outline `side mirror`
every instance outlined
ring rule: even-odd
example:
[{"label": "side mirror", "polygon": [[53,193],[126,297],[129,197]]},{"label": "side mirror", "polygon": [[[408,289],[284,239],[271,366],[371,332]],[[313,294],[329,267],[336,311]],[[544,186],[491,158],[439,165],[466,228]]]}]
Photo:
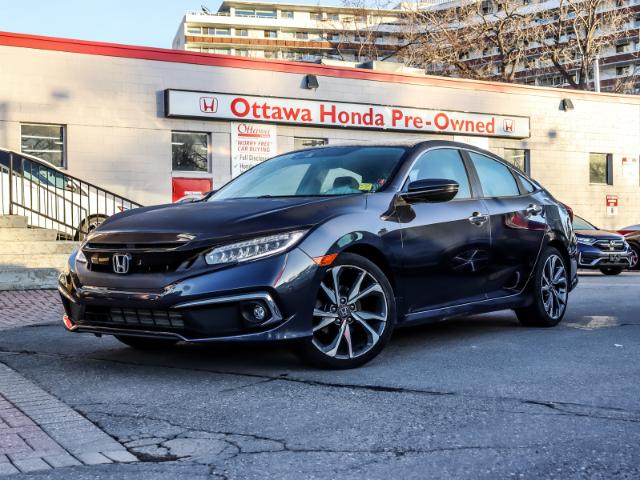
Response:
[{"label": "side mirror", "polygon": [[424,179],[409,183],[408,187],[406,192],[401,193],[401,197],[408,203],[417,202],[444,202],[452,200],[457,194],[459,189],[459,185],[456,181],[448,179]]}]

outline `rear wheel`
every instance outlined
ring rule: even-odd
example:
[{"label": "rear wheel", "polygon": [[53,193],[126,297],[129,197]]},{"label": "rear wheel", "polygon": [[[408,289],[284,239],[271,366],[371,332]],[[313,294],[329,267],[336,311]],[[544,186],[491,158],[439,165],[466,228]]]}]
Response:
[{"label": "rear wheel", "polygon": [[135,349],[142,350],[157,350],[170,348],[176,344],[178,340],[148,338],[135,336],[117,335],[114,337],[124,344]]},{"label": "rear wheel", "polygon": [[620,267],[604,267],[599,270],[605,275],[607,275],[611,276],[620,274],[622,272],[622,268]]},{"label": "rear wheel", "polygon": [[300,345],[300,352],[307,361],[322,368],[345,369],[361,366],[378,355],[390,338],[395,325],[395,302],[392,287],[382,270],[369,260],[358,255],[346,253],[341,255],[331,268],[327,270],[316,296],[313,315],[313,337]]},{"label": "rear wheel", "polygon": [[535,270],[532,288],[534,297],[533,302],[530,306],[524,308],[516,309],[516,313],[519,320],[524,326],[543,327],[551,327],[557,325],[562,319],[566,311],[568,296],[569,276],[565,262],[560,253],[556,248],[548,246],[542,253]]}]

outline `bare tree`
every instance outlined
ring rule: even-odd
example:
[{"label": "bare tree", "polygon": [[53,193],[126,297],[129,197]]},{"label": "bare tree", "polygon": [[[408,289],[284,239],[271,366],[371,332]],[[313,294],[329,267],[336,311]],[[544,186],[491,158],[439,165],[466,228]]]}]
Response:
[{"label": "bare tree", "polygon": [[[590,89],[590,75],[597,57],[605,48],[613,46],[621,39],[628,35],[624,28],[626,24],[632,20],[632,12],[627,8],[622,8],[617,5],[616,0],[558,0],[558,8],[540,11],[536,20],[545,26],[546,34],[540,47],[540,59],[548,61],[570,86],[577,89]],[[623,88],[621,83],[619,88]]]},{"label": "bare tree", "polygon": [[331,30],[338,33],[329,34],[338,37],[333,39],[334,47],[342,60],[353,57],[355,61],[386,60],[395,54],[396,46],[380,43],[377,39],[386,37],[385,32],[394,29],[398,30],[398,25],[385,21],[385,10],[389,8],[389,3],[384,0],[343,0],[343,4],[346,9],[339,18],[331,22]]}]

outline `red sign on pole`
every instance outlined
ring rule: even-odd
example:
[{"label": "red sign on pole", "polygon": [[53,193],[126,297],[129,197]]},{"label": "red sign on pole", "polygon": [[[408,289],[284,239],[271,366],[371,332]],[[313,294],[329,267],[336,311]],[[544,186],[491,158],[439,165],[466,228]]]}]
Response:
[{"label": "red sign on pole", "polygon": [[212,190],[212,180],[204,178],[172,178],[172,201],[175,202],[184,197],[198,197],[203,194]]}]

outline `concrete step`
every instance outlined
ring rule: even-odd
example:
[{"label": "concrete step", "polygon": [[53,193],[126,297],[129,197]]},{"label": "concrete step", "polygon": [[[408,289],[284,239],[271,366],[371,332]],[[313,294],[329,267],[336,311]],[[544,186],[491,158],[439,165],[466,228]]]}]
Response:
[{"label": "concrete step", "polygon": [[68,241],[21,241],[15,242],[9,241],[5,241],[0,248],[0,252],[3,254],[14,254],[18,255],[25,254],[31,254],[35,255],[42,254],[61,254],[65,253],[69,254],[80,245],[78,242]]},{"label": "concrete step", "polygon": [[0,253],[0,272],[12,270],[16,269],[29,268],[39,269],[44,268],[51,268],[61,270],[65,267],[69,257],[68,253],[46,254],[8,254]]},{"label": "concrete step", "polygon": [[57,231],[55,230],[35,228],[0,228],[0,242],[23,241],[55,241],[57,237]]},{"label": "concrete step", "polygon": [[0,267],[0,291],[19,290],[24,290],[47,289],[57,288],[57,280],[60,272],[56,269],[52,268],[18,268],[2,271]]},{"label": "concrete step", "polygon": [[0,228],[27,228],[28,220],[26,216],[10,215],[0,215]]}]

